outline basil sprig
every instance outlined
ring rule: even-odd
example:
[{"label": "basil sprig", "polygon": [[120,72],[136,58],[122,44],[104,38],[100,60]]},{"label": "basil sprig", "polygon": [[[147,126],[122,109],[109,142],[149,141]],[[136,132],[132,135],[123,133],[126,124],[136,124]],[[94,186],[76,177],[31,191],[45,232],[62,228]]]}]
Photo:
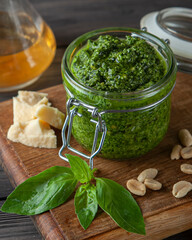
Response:
[{"label": "basil sprig", "polygon": [[[95,169],[91,170],[87,163],[79,157],[66,154],[71,168],[57,166],[49,168],[37,175],[30,178],[15,188],[15,189],[8,197],[6,201],[2,206],[1,211],[9,213],[14,213],[22,215],[32,215],[41,213],[56,207],[65,202],[75,190],[78,181],[82,184],[78,188],[75,195],[75,211],[80,223],[84,229],[87,229],[93,220],[98,210],[98,205],[122,228],[130,232],[141,234],[145,235],[145,229],[144,220],[138,205],[128,190],[119,184],[109,179],[103,178],[98,178],[94,177]],[[91,181],[96,179],[96,187]]]}]

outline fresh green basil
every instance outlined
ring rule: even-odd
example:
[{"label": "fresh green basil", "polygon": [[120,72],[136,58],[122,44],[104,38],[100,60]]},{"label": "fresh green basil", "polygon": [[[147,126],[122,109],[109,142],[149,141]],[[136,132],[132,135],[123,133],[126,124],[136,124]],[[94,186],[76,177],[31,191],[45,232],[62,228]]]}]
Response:
[{"label": "fresh green basil", "polygon": [[[70,164],[71,168],[56,166],[48,169],[35,176],[31,177],[21,184],[10,194],[0,210],[9,213],[14,213],[22,215],[33,215],[41,213],[56,207],[65,202],[73,192],[75,189],[78,181],[85,183],[78,188],[75,195],[75,211],[78,217],[80,223],[84,229],[87,229],[93,220],[98,210],[98,204],[105,212],[109,214],[116,223],[122,228],[130,232],[145,234],[145,228],[144,221],[139,207],[134,199],[127,190],[117,183],[111,180],[103,178],[98,178],[94,177],[94,173],[97,169],[91,170],[87,163],[79,157],[66,154]],[[93,179],[96,179],[96,186],[89,182]]]},{"label": "fresh green basil", "polygon": [[69,161],[69,163],[73,172],[76,177],[81,183],[85,183],[89,182],[92,178],[92,173],[90,168],[86,162],[79,157],[68,154],[66,154],[66,156]]},{"label": "fresh green basil", "polygon": [[132,232],[141,234],[145,234],[145,229],[144,220],[142,216],[141,211],[139,207],[134,199],[131,195],[124,187],[113,181],[108,179],[102,178],[96,178],[96,188],[97,200],[99,205],[105,212],[109,214],[116,223],[122,228],[128,231],[128,232]]},{"label": "fresh green basil", "polygon": [[78,217],[80,223],[84,229],[87,229],[93,220],[96,214],[98,209],[98,205],[96,197],[96,187],[92,184],[89,183],[85,185],[81,185],[78,189],[75,195],[75,211]]},{"label": "fresh green basil", "polygon": [[70,168],[64,167],[56,166],[48,169],[44,171],[39,174],[28,179],[17,187],[8,197],[1,209],[1,211],[9,213],[14,213],[22,215],[32,215],[41,213],[58,206],[66,201],[75,189],[77,184],[77,180],[74,175]]}]

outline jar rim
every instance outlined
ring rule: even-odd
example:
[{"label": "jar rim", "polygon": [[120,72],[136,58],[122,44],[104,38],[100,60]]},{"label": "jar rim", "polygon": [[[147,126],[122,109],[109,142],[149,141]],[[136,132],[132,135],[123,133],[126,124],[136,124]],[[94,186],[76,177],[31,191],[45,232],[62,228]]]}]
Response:
[{"label": "jar rim", "polygon": [[[165,41],[150,33],[137,29],[133,28],[119,27],[111,27],[107,28],[97,29],[86,33],[82,35],[77,38],[72,42],[70,44],[67,48],[63,56],[61,64],[61,71],[65,73],[67,77],[70,81],[70,83],[78,87],[95,95],[99,95],[111,99],[139,99],[145,97],[154,95],[156,93],[170,82],[171,77],[176,67],[176,61],[172,51],[168,45]],[[161,80],[156,83],[148,88],[136,91],[128,92],[113,92],[98,90],[88,86],[84,85],[75,77],[70,68],[68,58],[71,62],[74,55],[75,55],[75,51],[82,43],[86,43],[88,39],[95,37],[99,37],[101,35],[111,34],[113,33],[126,33],[143,39],[147,41],[155,44],[166,52],[167,57],[168,61],[167,71]]]}]

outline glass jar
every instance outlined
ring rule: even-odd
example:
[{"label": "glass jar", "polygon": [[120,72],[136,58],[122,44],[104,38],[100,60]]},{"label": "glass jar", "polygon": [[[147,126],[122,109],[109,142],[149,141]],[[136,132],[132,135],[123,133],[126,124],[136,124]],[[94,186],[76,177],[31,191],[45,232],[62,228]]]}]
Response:
[{"label": "glass jar", "polygon": [[[167,131],[170,119],[171,93],[175,84],[177,67],[175,58],[169,46],[162,40],[151,34],[140,30],[128,28],[107,28],[97,30],[84,34],[72,42],[67,49],[63,57],[61,66],[64,85],[68,98],[75,99],[77,113],[72,122],[72,133],[75,139],[87,150],[91,151],[95,134],[95,118],[98,114],[94,115],[95,108],[99,114],[101,122],[105,123],[107,131],[103,146],[100,152],[100,156],[111,159],[126,159],[136,157],[145,154],[160,143]],[[167,71],[164,77],[158,82],[152,86],[143,90],[125,93],[120,93],[100,91],[94,89],[83,85],[72,73],[71,69],[71,65],[73,58],[78,51],[86,44],[88,39],[96,40],[101,35],[107,35],[105,34],[116,36],[123,38],[128,35],[144,39],[156,49],[165,61],[167,67]],[[71,110],[75,107],[71,105]],[[88,110],[86,106],[90,106]],[[92,114],[90,110],[93,109]]]}]

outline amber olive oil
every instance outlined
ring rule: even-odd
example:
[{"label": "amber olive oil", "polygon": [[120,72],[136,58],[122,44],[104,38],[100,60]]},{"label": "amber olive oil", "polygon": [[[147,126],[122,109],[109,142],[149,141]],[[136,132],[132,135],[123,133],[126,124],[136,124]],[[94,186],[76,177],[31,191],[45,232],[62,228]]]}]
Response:
[{"label": "amber olive oil", "polygon": [[0,91],[14,90],[28,85],[32,82],[38,79],[39,76],[43,73],[53,60],[55,53],[56,45],[55,38],[50,28],[44,21],[40,21],[35,24],[29,16],[25,13],[20,13],[19,18],[15,19],[11,16],[4,12],[0,12]]}]

